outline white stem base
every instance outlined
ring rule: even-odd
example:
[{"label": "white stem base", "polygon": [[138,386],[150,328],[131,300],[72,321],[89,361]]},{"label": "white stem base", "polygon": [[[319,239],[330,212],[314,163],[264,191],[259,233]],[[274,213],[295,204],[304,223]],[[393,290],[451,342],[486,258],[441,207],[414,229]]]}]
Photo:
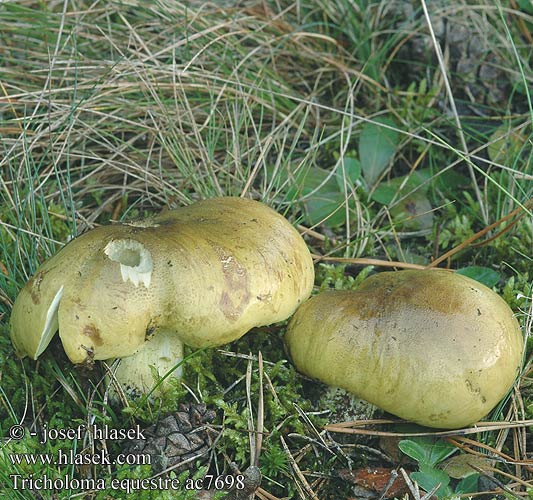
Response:
[{"label": "white stem base", "polygon": [[[143,344],[132,356],[121,358],[118,367],[114,373],[114,376],[126,394],[136,396],[149,393],[158,382],[158,378],[165,377],[169,371],[174,370],[156,389],[156,393],[164,391],[166,383],[171,378],[181,378],[182,372],[181,366],[177,366],[183,358],[183,344],[179,338],[177,332],[168,330],[157,330],[152,337]],[[158,376],[154,378],[154,368]]]}]

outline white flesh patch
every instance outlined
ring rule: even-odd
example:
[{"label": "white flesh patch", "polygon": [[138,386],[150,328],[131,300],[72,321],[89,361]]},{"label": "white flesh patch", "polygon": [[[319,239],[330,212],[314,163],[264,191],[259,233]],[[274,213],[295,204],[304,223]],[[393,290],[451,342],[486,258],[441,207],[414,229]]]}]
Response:
[{"label": "white flesh patch", "polygon": [[[159,377],[181,378],[182,372],[181,362],[183,358],[183,344],[180,339],[179,333],[173,330],[157,330],[152,337],[143,344],[133,355],[121,359],[114,375],[125,391],[134,394],[147,394],[153,387],[156,382],[153,373],[154,367]],[[164,381],[161,389],[164,390]]]},{"label": "white flesh patch", "polygon": [[45,323],[38,346],[34,355],[34,359],[37,359],[45,350],[58,330],[59,326],[58,321],[58,312],[59,304],[63,294],[64,286],[62,286],[56,294],[50,306],[47,311]]},{"label": "white flesh patch", "polygon": [[141,283],[147,288],[150,286],[153,267],[153,261],[150,253],[142,244],[137,241],[129,239],[122,239],[109,242],[104,249],[104,253],[108,256],[110,260],[120,263],[120,269],[122,278],[124,282],[131,281],[136,287]]}]

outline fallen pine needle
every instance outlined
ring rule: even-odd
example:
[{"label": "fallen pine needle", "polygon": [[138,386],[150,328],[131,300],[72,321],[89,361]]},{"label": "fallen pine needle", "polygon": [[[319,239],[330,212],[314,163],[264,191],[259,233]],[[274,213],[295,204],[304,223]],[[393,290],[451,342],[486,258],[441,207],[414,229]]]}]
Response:
[{"label": "fallen pine needle", "polygon": [[524,427],[533,425],[533,420],[523,420],[511,422],[480,422],[476,425],[471,427],[453,430],[421,432],[403,432],[381,431],[360,428],[369,425],[396,424],[407,422],[395,420],[367,420],[365,421],[357,421],[326,425],[323,429],[332,432],[347,434],[355,434],[379,436],[402,437],[431,436],[449,437],[467,435],[482,432],[495,431],[503,429]]},{"label": "fallen pine needle", "polygon": [[365,258],[349,258],[335,257],[323,256],[312,254],[312,257],[315,262],[333,262],[366,265],[370,265],[384,267],[396,267],[410,269],[420,269],[422,270],[427,269],[427,266],[411,263],[392,261],[386,261],[377,259]]}]

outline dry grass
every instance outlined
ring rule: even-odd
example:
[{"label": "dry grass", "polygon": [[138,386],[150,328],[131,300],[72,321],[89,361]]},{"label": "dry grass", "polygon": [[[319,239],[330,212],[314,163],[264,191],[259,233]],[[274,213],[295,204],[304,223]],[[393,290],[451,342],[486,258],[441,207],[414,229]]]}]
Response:
[{"label": "dry grass", "polygon": [[[15,294],[41,261],[74,236],[98,224],[138,216],[207,197],[227,195],[251,197],[265,201],[299,225],[318,260],[372,266],[387,260],[389,266],[424,267],[443,262],[453,267],[475,263],[499,269],[508,300],[520,316],[526,336],[531,334],[531,265],[533,242],[530,200],[533,196],[532,107],[528,89],[532,82],[529,24],[533,16],[513,4],[457,2],[429,5],[425,15],[410,1],[299,0],[292,2],[214,2],[67,0],[39,3],[25,0],[0,4],[0,284],[0,323],[4,330]],[[262,450],[282,450],[288,458],[277,477],[269,478],[257,496],[271,499],[289,492],[302,498],[330,498],[340,479],[330,474],[331,467],[352,465],[355,459],[384,460],[375,440],[355,448],[312,422],[328,420],[330,408],[320,408],[318,416],[304,391],[297,392],[305,409],[291,406],[275,423],[268,420],[269,397],[283,407],[285,395],[297,389],[277,386],[268,376],[281,373],[300,390],[302,381],[295,382],[261,347],[248,357],[246,387],[231,403],[245,401],[241,415],[252,438],[248,439],[253,464],[257,464]],[[500,478],[513,493],[522,497],[531,483],[530,455],[531,441],[523,425],[513,424],[531,416],[531,376],[529,358],[511,401],[500,409],[497,439],[479,434],[477,442],[457,440],[470,449],[498,455],[509,477]],[[343,159],[356,155],[362,127],[386,115],[392,118],[400,138],[397,151],[374,185],[348,183]],[[337,175],[342,179],[343,198],[334,212],[345,211],[347,224],[332,228],[327,221],[309,222],[306,205]],[[423,230],[404,228],[393,212],[414,194],[427,193],[433,225]],[[42,394],[27,393],[26,407],[10,407],[16,386],[0,390],[1,409],[14,418],[29,408],[40,409]],[[328,178],[308,192],[298,188],[299,174],[318,168],[328,171]],[[55,375],[61,395],[82,401],[74,379]],[[390,204],[377,203],[373,193],[391,179],[399,181]],[[351,274],[325,267],[329,279],[346,286]],[[451,172],[463,176],[450,190],[436,182]],[[517,222],[499,234],[486,230],[515,215]],[[465,31],[474,34],[479,53],[460,40]],[[431,176],[411,187],[411,180],[420,170],[431,170]],[[8,344],[0,354],[0,366],[13,355]],[[478,249],[469,244],[481,234],[488,244]],[[215,456],[214,461],[227,467],[231,457]],[[260,385],[260,401],[256,401],[251,381]],[[266,356],[257,369],[251,361]],[[476,59],[484,64],[469,71]],[[257,423],[252,419],[257,404]]]}]

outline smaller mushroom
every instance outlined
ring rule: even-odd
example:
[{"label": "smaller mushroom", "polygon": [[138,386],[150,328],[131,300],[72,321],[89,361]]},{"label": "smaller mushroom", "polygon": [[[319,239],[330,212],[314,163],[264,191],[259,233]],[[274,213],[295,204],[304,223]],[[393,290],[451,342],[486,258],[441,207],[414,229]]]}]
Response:
[{"label": "smaller mushroom", "polygon": [[[15,302],[10,320],[11,338],[18,354],[36,359],[42,354],[57,331],[67,355],[73,363],[122,358],[115,375],[121,384],[134,392],[147,392],[154,384],[153,369],[160,377],[179,365],[183,356],[183,345],[197,348],[217,346],[236,340],[254,327],[271,324],[287,319],[301,302],[310,296],[314,280],[314,270],[311,255],[302,237],[284,217],[260,202],[244,199],[227,197],[204,200],[183,208],[167,211],[142,221],[98,227],[69,242],[62,250],[43,264],[20,292]],[[179,376],[179,367],[173,375]]]},{"label": "smaller mushroom", "polygon": [[299,371],[329,385],[340,387],[401,418],[431,427],[452,429],[475,423],[488,414],[509,391],[519,373],[523,352],[523,340],[518,323],[505,301],[490,289],[470,278],[442,270],[408,271],[381,273],[366,279],[356,291],[333,291],[320,294],[310,299],[299,308],[289,323],[285,338],[291,358]]}]

